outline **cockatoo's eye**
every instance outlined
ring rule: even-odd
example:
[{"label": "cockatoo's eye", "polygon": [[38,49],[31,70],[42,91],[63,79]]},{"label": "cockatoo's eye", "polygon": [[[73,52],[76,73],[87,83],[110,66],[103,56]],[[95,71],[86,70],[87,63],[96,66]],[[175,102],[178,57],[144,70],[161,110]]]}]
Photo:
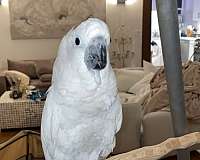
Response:
[{"label": "cockatoo's eye", "polygon": [[80,40],[77,36],[77,38],[75,38],[75,43],[77,46],[80,45]]}]

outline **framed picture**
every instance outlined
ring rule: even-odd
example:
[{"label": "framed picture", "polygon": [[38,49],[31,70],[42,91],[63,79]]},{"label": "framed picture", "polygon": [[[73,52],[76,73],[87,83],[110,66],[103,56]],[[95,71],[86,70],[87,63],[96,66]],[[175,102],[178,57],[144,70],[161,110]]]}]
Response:
[{"label": "framed picture", "polygon": [[106,4],[105,0],[10,0],[9,3],[10,14],[11,28],[11,39],[35,39],[60,38],[75,25],[79,24],[82,21],[90,17],[96,17],[105,20],[106,16]]}]

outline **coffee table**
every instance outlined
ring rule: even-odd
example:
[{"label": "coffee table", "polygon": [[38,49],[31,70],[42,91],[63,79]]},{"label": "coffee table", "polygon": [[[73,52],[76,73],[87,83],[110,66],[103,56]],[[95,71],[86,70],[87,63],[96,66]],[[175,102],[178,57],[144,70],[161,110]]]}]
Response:
[{"label": "coffee table", "polygon": [[44,105],[44,101],[40,101],[38,102],[30,100],[24,97],[16,100],[9,97],[10,91],[5,91],[1,97],[0,98],[0,130],[4,129],[19,128],[25,128],[40,127],[41,123],[42,112]]}]

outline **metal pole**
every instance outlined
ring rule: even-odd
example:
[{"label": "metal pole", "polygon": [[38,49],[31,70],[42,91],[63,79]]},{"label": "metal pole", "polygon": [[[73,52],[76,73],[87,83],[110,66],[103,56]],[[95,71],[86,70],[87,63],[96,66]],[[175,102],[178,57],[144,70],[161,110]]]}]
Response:
[{"label": "metal pole", "polygon": [[[182,72],[181,53],[180,42],[178,22],[177,5],[177,0],[156,0],[157,9],[161,40],[163,54],[165,70],[167,82],[168,91],[169,95],[170,106],[172,118],[174,132],[176,137],[184,135],[187,131],[187,123],[185,111],[184,98],[184,89],[182,77]],[[189,152],[186,151],[186,150],[182,150],[177,152],[178,160],[189,160],[190,158]]]}]

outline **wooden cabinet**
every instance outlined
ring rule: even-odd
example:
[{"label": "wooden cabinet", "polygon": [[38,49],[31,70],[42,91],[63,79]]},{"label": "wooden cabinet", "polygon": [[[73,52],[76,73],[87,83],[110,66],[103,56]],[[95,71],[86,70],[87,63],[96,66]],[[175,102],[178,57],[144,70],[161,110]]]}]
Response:
[{"label": "wooden cabinet", "polygon": [[[181,54],[180,52],[181,56],[182,62],[187,62],[188,60],[192,60],[192,62],[194,58],[193,56],[194,50],[194,46],[196,38],[192,37],[182,37],[180,38],[181,50]],[[152,53],[152,63],[157,66],[163,65],[163,60],[161,43],[160,38],[153,38],[152,41],[156,42],[158,47],[156,48],[158,48],[155,53]]]}]

